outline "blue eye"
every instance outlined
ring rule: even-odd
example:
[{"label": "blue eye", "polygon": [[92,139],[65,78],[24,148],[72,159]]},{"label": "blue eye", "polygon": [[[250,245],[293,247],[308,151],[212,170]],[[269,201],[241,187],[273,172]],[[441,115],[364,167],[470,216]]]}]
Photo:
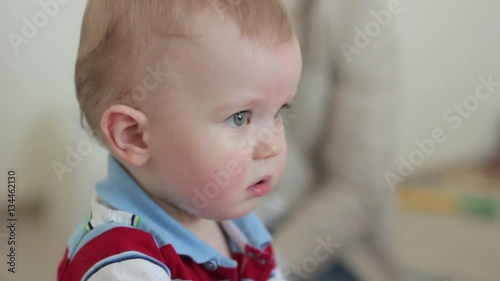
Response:
[{"label": "blue eye", "polygon": [[227,119],[226,120],[231,126],[236,127],[240,127],[248,123],[249,121],[249,112],[247,111],[241,111],[231,116]]}]

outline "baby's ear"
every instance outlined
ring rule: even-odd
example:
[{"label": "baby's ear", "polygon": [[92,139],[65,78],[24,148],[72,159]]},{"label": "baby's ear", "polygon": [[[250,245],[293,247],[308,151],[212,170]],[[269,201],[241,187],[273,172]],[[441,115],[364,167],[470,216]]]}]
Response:
[{"label": "baby's ear", "polygon": [[113,155],[131,165],[138,167],[144,165],[150,158],[150,151],[148,142],[149,136],[147,131],[148,121],[147,117],[143,112],[124,105],[113,105],[104,112],[101,121],[101,129],[111,151]]}]

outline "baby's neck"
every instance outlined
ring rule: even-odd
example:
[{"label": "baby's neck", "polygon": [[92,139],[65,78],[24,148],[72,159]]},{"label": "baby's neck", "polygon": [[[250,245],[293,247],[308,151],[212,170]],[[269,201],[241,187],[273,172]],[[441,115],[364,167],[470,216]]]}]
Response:
[{"label": "baby's neck", "polygon": [[231,258],[228,241],[224,232],[219,222],[192,215],[183,210],[164,203],[160,205],[167,213],[184,226],[191,232],[210,246],[216,250],[222,255],[226,257]]},{"label": "baby's neck", "polygon": [[229,246],[227,238],[219,222],[211,220],[200,218],[197,222],[185,225],[187,229],[191,231],[195,235],[205,242],[220,253],[222,255],[226,257],[231,258]]}]

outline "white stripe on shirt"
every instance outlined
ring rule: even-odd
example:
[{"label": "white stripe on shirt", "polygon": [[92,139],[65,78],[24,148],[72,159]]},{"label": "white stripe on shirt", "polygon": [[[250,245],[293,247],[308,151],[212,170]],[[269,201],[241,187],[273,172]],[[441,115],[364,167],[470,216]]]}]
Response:
[{"label": "white stripe on shirt", "polygon": [[88,281],[135,281],[139,280],[144,281],[172,281],[165,270],[161,267],[149,261],[139,258],[137,259],[133,259],[117,262],[107,265],[99,270],[88,279]]}]

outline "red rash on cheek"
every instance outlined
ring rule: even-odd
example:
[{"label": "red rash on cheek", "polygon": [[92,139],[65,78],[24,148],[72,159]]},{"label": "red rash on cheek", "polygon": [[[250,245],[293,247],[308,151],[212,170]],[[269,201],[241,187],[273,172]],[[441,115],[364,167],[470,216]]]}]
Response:
[{"label": "red rash on cheek", "polygon": [[204,180],[205,186],[209,186],[217,189],[219,194],[223,195],[227,193],[232,193],[238,190],[242,190],[247,187],[245,186],[246,182],[247,167],[246,162],[240,160],[238,161],[234,159],[229,158],[225,161],[221,161],[217,169],[210,169],[206,176]]}]

